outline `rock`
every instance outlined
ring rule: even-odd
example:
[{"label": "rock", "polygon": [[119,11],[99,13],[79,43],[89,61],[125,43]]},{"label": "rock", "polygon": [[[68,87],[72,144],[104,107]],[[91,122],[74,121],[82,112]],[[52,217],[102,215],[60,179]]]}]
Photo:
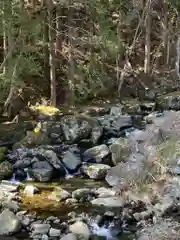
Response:
[{"label": "rock", "polygon": [[110,188],[109,188],[102,187],[98,188],[96,192],[98,196],[98,198],[102,198],[113,197],[116,195],[116,191]]},{"label": "rock", "polygon": [[116,165],[121,162],[126,160],[126,158],[130,155],[131,151],[131,147],[128,139],[120,138],[118,139],[111,145],[110,146],[109,148],[112,155],[112,163],[113,161],[114,165]]},{"label": "rock", "polygon": [[5,201],[4,201],[2,205],[3,205],[3,207],[7,208],[12,211],[15,212],[17,212],[20,208],[20,206],[18,202],[17,201],[7,200]]},{"label": "rock", "polygon": [[10,177],[11,176],[13,171],[13,167],[11,163],[7,161],[3,161],[5,162],[1,162],[0,165],[0,180],[2,180],[7,177]]},{"label": "rock", "polygon": [[53,192],[52,192],[48,198],[51,200],[59,202],[65,200],[66,200],[66,199],[71,197],[71,194],[65,190],[60,187],[56,187]]},{"label": "rock", "polygon": [[84,153],[84,157],[85,161],[94,160],[99,163],[102,162],[103,158],[107,156],[109,153],[109,149],[105,144],[101,144],[103,145],[96,146],[85,151]]},{"label": "rock", "polygon": [[3,162],[5,158],[5,154],[7,153],[8,149],[5,147],[0,147],[0,162]]},{"label": "rock", "polygon": [[72,197],[78,200],[78,201],[82,200],[80,201],[85,201],[89,200],[90,197],[91,199],[93,195],[94,197],[95,192],[90,189],[86,188],[82,188],[80,189],[74,190],[72,193]]},{"label": "rock", "polygon": [[77,222],[69,226],[69,228],[70,232],[71,232],[78,236],[83,237],[83,239],[87,239],[88,240],[90,237],[91,233],[88,227],[84,222],[78,221]]},{"label": "rock", "polygon": [[101,180],[99,179],[104,179],[107,173],[107,172],[111,167],[107,165],[103,164],[89,164],[91,165],[87,164],[89,165],[83,165],[82,168],[82,172],[84,173],[92,179]]},{"label": "rock", "polygon": [[176,91],[178,92],[174,92],[159,96],[157,99],[157,104],[159,108],[163,109],[167,109],[180,110],[180,92]]},{"label": "rock", "polygon": [[14,165],[14,168],[18,168],[16,169],[21,168],[23,169],[24,168],[28,168],[31,164],[31,158],[24,157],[26,158],[19,160],[18,159]]},{"label": "rock", "polygon": [[132,125],[132,120],[130,115],[126,114],[116,117],[112,123],[112,128],[118,130],[118,131],[123,128],[131,127]]},{"label": "rock", "polygon": [[50,225],[49,224],[41,223],[33,223],[32,226],[32,230],[33,230],[32,234],[35,235],[40,234],[44,234],[48,233],[50,229]]},{"label": "rock", "polygon": [[50,228],[49,235],[51,237],[59,237],[61,234],[61,230],[59,229],[54,228]]},{"label": "rock", "polygon": [[92,142],[93,144],[97,144],[103,133],[103,129],[99,124],[97,125],[92,128],[91,135]]},{"label": "rock", "polygon": [[41,162],[37,162],[32,165],[32,172],[33,176],[39,181],[42,182],[46,182],[50,180],[52,178],[53,174],[53,168],[48,162],[44,161],[39,161]]},{"label": "rock", "polygon": [[180,136],[180,111],[174,112],[172,111],[165,115],[164,120],[160,127],[160,132],[162,136],[163,140],[171,138],[179,138]]},{"label": "rock", "polygon": [[64,169],[62,164],[60,160],[55,152],[51,150],[41,149],[39,153],[43,155],[41,156],[44,156],[47,162],[49,162],[53,167],[59,171],[63,171]]},{"label": "rock", "polygon": [[122,207],[124,204],[124,200],[120,197],[108,197],[106,198],[97,198],[92,200],[91,203],[93,205],[99,206],[110,207],[110,208],[113,207]]},{"label": "rock", "polygon": [[27,185],[24,190],[24,194],[28,196],[32,196],[39,191],[38,188],[32,185]]},{"label": "rock", "polygon": [[172,239],[177,239],[179,238],[180,230],[180,224],[177,222],[170,219],[158,219],[160,220],[153,225],[147,226],[137,233],[137,240],[159,240],[161,239],[166,240]]},{"label": "rock", "polygon": [[109,170],[108,171],[105,179],[110,186],[117,186],[120,188],[129,185],[141,185],[151,180],[152,181],[151,177],[149,175],[149,171],[151,171],[151,164],[150,162],[148,167],[148,163],[146,159],[143,155],[139,154],[132,154],[127,162],[118,164],[117,166],[113,167]]},{"label": "rock", "polygon": [[65,235],[59,240],[77,240],[77,238],[75,234],[71,233]]},{"label": "rock", "polygon": [[0,235],[8,235],[18,232],[20,230],[21,226],[20,220],[18,218],[14,213],[7,209],[5,209],[0,215]]},{"label": "rock", "polygon": [[110,116],[115,116],[116,117],[122,115],[122,106],[118,104],[116,105],[111,107],[110,112]]},{"label": "rock", "polygon": [[88,121],[84,120],[74,116],[66,116],[61,119],[61,125],[64,137],[66,141],[70,143],[74,143],[82,139],[85,139],[90,136],[92,128],[89,123]]},{"label": "rock", "polygon": [[73,170],[71,171],[75,170],[73,171],[77,170],[78,166],[79,168],[81,164],[81,159],[71,152],[72,151],[67,151],[62,158],[62,161],[65,166],[68,170]]},{"label": "rock", "polygon": [[0,186],[1,191],[12,192],[17,192],[19,188],[20,184],[21,183],[16,182],[14,183],[11,181],[6,180],[2,180]]}]

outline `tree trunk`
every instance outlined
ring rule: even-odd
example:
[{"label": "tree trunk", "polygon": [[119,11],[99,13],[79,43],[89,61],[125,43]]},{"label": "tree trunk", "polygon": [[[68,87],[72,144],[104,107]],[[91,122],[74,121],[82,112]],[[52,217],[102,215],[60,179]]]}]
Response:
[{"label": "tree trunk", "polygon": [[49,51],[50,55],[49,59],[50,71],[50,80],[51,98],[51,102],[52,106],[56,107],[56,74],[55,57],[55,36],[54,19],[54,15],[52,10],[50,10],[48,11],[49,15]]},{"label": "tree trunk", "polygon": [[168,47],[168,7],[167,0],[164,0],[163,5],[163,57],[165,65],[167,63]]},{"label": "tree trunk", "polygon": [[180,81],[180,34],[179,34],[177,39],[176,48],[176,60],[175,67],[177,76]]},{"label": "tree trunk", "polygon": [[50,81],[50,73],[49,58],[50,58],[49,49],[48,42],[49,44],[49,29],[47,11],[46,11],[44,19],[44,37],[43,35],[44,39],[44,76],[47,81]]},{"label": "tree trunk", "polygon": [[69,89],[68,96],[68,103],[73,106],[74,104],[74,89],[74,59],[73,55],[74,51],[74,40],[73,40],[75,37],[75,28],[73,28],[72,20],[73,14],[72,4],[71,3],[69,8],[68,23],[68,37],[69,47],[68,56],[69,60],[68,75],[68,83]]},{"label": "tree trunk", "polygon": [[151,0],[149,0],[148,5],[147,11],[147,15],[145,23],[146,28],[145,43],[145,54],[144,67],[144,71],[146,74],[150,74],[150,62],[151,46],[151,37],[150,39],[151,31]]}]

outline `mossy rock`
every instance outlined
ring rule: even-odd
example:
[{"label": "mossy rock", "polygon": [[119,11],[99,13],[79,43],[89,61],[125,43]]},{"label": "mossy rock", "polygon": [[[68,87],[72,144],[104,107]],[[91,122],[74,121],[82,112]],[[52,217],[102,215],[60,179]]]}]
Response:
[{"label": "mossy rock", "polygon": [[162,109],[168,109],[179,110],[180,108],[180,91],[175,91],[177,92],[174,92],[162,95],[158,97],[156,101],[159,108]]},{"label": "mossy rock", "polygon": [[5,147],[1,147],[0,150],[0,162],[3,162],[5,158],[5,155],[8,149]]}]

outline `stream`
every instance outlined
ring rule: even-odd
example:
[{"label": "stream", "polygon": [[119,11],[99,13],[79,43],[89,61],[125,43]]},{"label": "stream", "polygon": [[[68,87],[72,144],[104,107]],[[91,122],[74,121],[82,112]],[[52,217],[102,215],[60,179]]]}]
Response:
[{"label": "stream", "polygon": [[[41,120],[37,122],[35,127],[29,123],[22,126],[0,126],[0,137],[5,144],[10,139],[13,143],[6,148],[0,147],[0,177],[2,181],[0,185],[0,198],[2,209],[0,215],[0,234],[3,240],[34,239],[51,240],[75,240],[80,238],[84,240],[93,239],[141,240],[148,239],[160,239],[155,229],[162,225],[161,229],[166,233],[180,226],[177,220],[179,215],[180,183],[179,175],[180,171],[179,153],[180,145],[176,137],[180,137],[180,112],[171,110],[161,111],[156,111],[154,102],[143,104],[139,112],[131,112],[122,110],[122,105],[118,104],[104,107],[92,114],[84,114],[74,115],[68,114],[54,120]],[[145,232],[150,238],[145,238]],[[162,163],[157,163],[156,159]]]}]

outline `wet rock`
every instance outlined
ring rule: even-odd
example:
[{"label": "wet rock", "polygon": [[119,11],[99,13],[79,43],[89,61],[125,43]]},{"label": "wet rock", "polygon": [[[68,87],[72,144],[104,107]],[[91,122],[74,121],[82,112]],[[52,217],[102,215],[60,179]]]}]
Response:
[{"label": "wet rock", "polygon": [[53,168],[48,162],[44,161],[39,161],[41,162],[37,162],[32,165],[32,172],[33,176],[39,181],[42,182],[46,182],[50,180],[52,178],[53,174]]},{"label": "wet rock", "polygon": [[32,196],[36,193],[39,192],[38,188],[32,185],[27,185],[24,190],[24,194],[28,196]]},{"label": "wet rock", "polygon": [[174,92],[159,96],[157,99],[157,103],[159,108],[163,109],[167,109],[180,110],[180,92],[176,91],[178,92]]},{"label": "wet rock", "polygon": [[33,223],[32,226],[32,231],[33,229],[32,236],[39,234],[44,234],[48,233],[50,229],[50,225],[49,224],[41,223]]},{"label": "wet rock", "polygon": [[0,165],[0,180],[4,180],[3,179],[11,176],[13,171],[13,167],[11,163],[7,161],[3,161],[5,162],[1,162]]},{"label": "wet rock", "polygon": [[154,240],[159,240],[161,239],[166,240],[173,239],[177,239],[179,238],[180,230],[180,226],[178,222],[173,221],[169,219],[159,219],[159,220],[156,224],[147,226],[137,233],[137,239],[140,240],[149,240],[153,239]]},{"label": "wet rock", "polygon": [[94,125],[91,132],[91,136],[92,142],[93,144],[97,144],[103,133],[103,128],[98,124],[100,123],[96,123],[95,127]]},{"label": "wet rock", "polygon": [[107,165],[103,164],[89,164],[91,165],[87,164],[89,165],[83,165],[82,168],[82,172],[88,176],[92,179],[101,180],[99,179],[104,179],[107,173],[107,172],[111,167]]},{"label": "wet rock", "polygon": [[111,207],[109,208],[114,207],[122,207],[124,204],[124,200],[120,197],[108,197],[106,198],[97,198],[92,200],[91,203],[93,205],[100,206]]},{"label": "wet rock", "polygon": [[72,192],[72,197],[78,200],[79,201],[87,201],[92,198],[95,194],[93,190],[86,188],[80,188],[82,189],[78,189]]},{"label": "wet rock", "polygon": [[130,155],[131,151],[131,147],[128,139],[120,138],[118,139],[111,145],[110,146],[109,148],[111,153],[112,153],[112,161],[114,165],[116,165],[121,162],[125,160],[126,160],[126,158]]},{"label": "wet rock", "polygon": [[54,228],[50,228],[49,235],[51,237],[59,237],[61,234],[61,230],[59,229]]},{"label": "wet rock", "polygon": [[90,237],[91,233],[87,225],[88,224],[83,223],[85,222],[78,221],[77,222],[69,226],[69,228],[70,232],[71,232],[78,236],[83,237],[83,239],[84,239],[88,240]]},{"label": "wet rock", "polygon": [[59,240],[77,240],[77,238],[75,234],[71,233],[65,235]]},{"label": "wet rock", "polygon": [[95,161],[99,163],[102,162],[104,157],[106,157],[109,153],[109,149],[105,144],[101,144],[103,145],[96,146],[85,151],[84,154],[84,160],[88,161],[93,160],[97,160]]},{"label": "wet rock", "polygon": [[67,151],[62,158],[62,161],[66,168],[73,171],[74,169],[74,171],[77,170],[78,166],[79,168],[81,164],[81,159],[71,152],[72,151]]},{"label": "wet rock", "polygon": [[8,235],[18,232],[20,230],[21,226],[20,220],[18,218],[14,213],[7,209],[5,209],[0,215],[0,235]]},{"label": "wet rock", "polygon": [[80,119],[80,118],[73,116],[66,116],[61,119],[61,125],[63,133],[65,140],[71,143],[73,143],[82,139],[85,139],[90,136],[92,128],[91,127],[88,121]]},{"label": "wet rock", "polygon": [[149,170],[150,170],[147,165],[147,162],[143,155],[138,154],[134,154],[130,156],[129,160],[127,160],[127,162],[116,165],[118,166],[113,167],[109,170],[108,171],[105,179],[110,186],[117,186],[121,188],[130,184],[130,185],[135,184],[135,185],[144,183],[150,179],[149,174]]},{"label": "wet rock", "polygon": [[67,191],[63,189],[60,187],[56,187],[52,193],[50,194],[49,199],[55,201],[59,202],[65,200],[66,200],[66,199],[71,197],[71,194]]},{"label": "wet rock", "polygon": [[110,188],[100,187],[102,188],[98,188],[96,191],[96,192],[98,196],[98,198],[102,198],[113,197],[116,195],[116,191]]}]

